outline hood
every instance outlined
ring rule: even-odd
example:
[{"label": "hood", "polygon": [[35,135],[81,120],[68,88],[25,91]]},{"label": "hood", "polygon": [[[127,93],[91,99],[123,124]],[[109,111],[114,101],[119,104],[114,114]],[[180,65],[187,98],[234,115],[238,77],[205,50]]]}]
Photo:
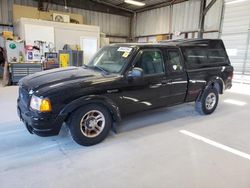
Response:
[{"label": "hood", "polygon": [[33,91],[46,87],[46,86],[53,87],[59,86],[66,85],[73,83],[96,78],[102,77],[102,74],[101,74],[90,69],[89,69],[82,67],[69,67],[67,68],[59,68],[40,72],[27,76],[20,80],[19,85],[29,91],[29,90],[33,90]]}]

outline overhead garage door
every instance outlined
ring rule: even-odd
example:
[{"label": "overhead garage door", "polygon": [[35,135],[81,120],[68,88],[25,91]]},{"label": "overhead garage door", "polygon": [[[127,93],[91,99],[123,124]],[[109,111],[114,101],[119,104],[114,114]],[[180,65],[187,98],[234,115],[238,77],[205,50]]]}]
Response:
[{"label": "overhead garage door", "polygon": [[224,41],[227,50],[232,64],[234,66],[236,75],[250,75],[250,0],[226,0],[225,3],[224,15],[222,24],[223,24],[221,37]]}]

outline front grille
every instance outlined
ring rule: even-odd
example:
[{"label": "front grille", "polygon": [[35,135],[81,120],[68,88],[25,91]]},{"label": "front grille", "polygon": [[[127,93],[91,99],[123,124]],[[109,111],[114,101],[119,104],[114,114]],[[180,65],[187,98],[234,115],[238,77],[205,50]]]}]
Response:
[{"label": "front grille", "polygon": [[23,88],[19,87],[19,99],[23,104],[24,106],[28,107],[29,103],[29,99],[30,97],[28,91]]}]

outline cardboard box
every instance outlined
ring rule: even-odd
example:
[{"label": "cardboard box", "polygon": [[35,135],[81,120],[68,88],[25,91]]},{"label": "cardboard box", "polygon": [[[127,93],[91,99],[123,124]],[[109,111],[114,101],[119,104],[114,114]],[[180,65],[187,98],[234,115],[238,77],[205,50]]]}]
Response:
[{"label": "cardboard box", "polygon": [[84,20],[82,15],[78,14],[74,14],[66,12],[54,11],[47,11],[49,12],[42,11],[38,11],[38,9],[34,7],[24,6],[14,4],[13,7],[13,23],[14,23],[22,17],[25,18],[40,19],[49,21],[53,21],[53,13],[68,15],[69,15],[70,18],[78,21],[80,25],[81,24],[85,24]]},{"label": "cardboard box", "polygon": [[169,39],[169,35],[158,35],[157,34],[156,39],[157,42],[167,40]]},{"label": "cardboard box", "polygon": [[11,31],[3,31],[2,34],[3,38],[8,39],[9,39],[13,40],[14,36],[13,37],[13,32]]}]

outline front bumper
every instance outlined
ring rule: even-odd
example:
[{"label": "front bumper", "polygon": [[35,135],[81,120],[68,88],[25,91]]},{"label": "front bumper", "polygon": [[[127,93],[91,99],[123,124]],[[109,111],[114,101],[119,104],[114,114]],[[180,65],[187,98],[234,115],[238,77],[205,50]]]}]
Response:
[{"label": "front bumper", "polygon": [[25,106],[18,98],[17,103],[17,112],[20,119],[21,120],[23,121],[27,129],[31,134],[35,134],[39,136],[45,137],[46,136],[51,136],[58,135],[62,125],[64,118],[60,116],[53,115],[49,113],[38,113],[31,111],[25,107]]}]

